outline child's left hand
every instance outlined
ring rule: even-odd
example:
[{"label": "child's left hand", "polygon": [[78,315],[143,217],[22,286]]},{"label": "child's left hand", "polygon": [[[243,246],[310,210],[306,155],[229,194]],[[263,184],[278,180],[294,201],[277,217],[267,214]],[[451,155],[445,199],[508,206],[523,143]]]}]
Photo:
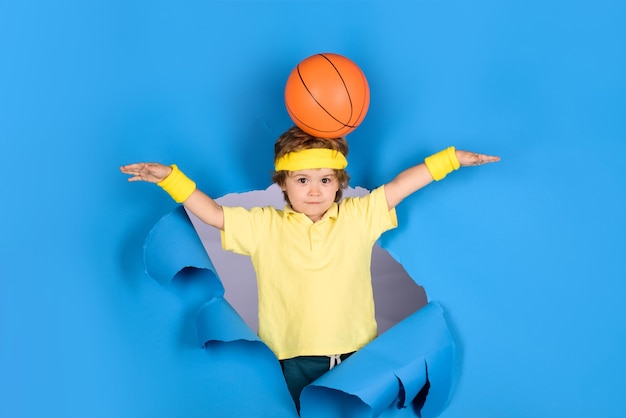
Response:
[{"label": "child's left hand", "polygon": [[456,155],[459,162],[461,166],[476,166],[494,162],[500,161],[500,157],[496,156],[492,156],[484,154],[480,154],[472,152],[464,151],[460,150],[456,150]]}]

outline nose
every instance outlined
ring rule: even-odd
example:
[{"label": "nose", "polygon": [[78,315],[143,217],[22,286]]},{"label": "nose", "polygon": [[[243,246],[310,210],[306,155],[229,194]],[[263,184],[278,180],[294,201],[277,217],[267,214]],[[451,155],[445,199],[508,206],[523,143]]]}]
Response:
[{"label": "nose", "polygon": [[309,189],[309,195],[313,195],[316,196],[320,194],[320,186],[315,183],[311,183],[311,185]]}]

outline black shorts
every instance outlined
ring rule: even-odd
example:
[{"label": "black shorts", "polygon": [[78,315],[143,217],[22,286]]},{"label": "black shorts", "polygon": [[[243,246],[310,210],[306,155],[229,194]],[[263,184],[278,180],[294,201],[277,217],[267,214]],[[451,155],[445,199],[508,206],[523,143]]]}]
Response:
[{"label": "black shorts", "polygon": [[[331,366],[331,359],[327,356],[300,356],[292,358],[279,361],[280,362],[289,391],[296,405],[297,410],[300,411],[300,404],[299,400],[302,390],[308,385],[330,370]],[[342,361],[354,353],[348,353],[340,355]]]}]

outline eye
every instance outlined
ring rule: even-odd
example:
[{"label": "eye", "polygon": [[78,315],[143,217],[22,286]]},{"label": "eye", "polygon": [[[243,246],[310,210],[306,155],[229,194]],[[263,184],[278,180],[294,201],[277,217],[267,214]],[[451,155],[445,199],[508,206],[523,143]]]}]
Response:
[{"label": "eye", "polygon": [[330,178],[324,178],[321,180],[323,184],[330,184],[332,181],[332,179]]},{"label": "eye", "polygon": [[301,178],[297,178],[296,180],[298,183],[305,184],[307,183],[307,179],[303,177],[299,177]]}]

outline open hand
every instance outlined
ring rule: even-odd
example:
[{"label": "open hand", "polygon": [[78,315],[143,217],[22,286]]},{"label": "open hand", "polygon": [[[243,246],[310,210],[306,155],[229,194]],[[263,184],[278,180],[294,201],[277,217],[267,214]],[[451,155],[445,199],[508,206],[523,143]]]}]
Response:
[{"label": "open hand", "polygon": [[132,176],[127,180],[131,182],[136,181],[144,181],[153,183],[157,183],[163,180],[171,173],[172,169],[171,167],[158,163],[136,163],[132,164],[126,165],[120,167],[121,172]]},{"label": "open hand", "polygon": [[500,157],[496,156],[493,156],[460,150],[456,150],[456,155],[459,162],[461,166],[476,166],[489,163],[500,161]]}]

